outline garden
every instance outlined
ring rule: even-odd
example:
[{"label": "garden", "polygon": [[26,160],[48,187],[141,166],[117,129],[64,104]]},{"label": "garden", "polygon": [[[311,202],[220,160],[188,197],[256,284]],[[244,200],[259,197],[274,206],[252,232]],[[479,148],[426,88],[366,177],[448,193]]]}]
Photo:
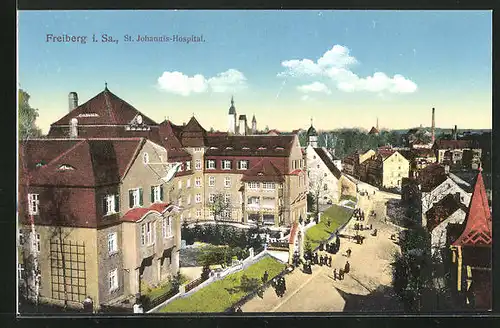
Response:
[{"label": "garden", "polygon": [[311,244],[312,249],[314,249],[320,245],[320,243],[324,242],[329,239],[332,234],[340,227],[346,223],[352,216],[353,210],[336,205],[333,205],[321,214],[321,218],[320,222],[307,230],[305,234],[305,241]]},{"label": "garden", "polygon": [[241,271],[229,275],[222,280],[216,281],[191,295],[184,298],[180,298],[173,301],[160,310],[159,312],[223,312],[235,304],[248,294],[260,288],[263,284],[262,278],[266,270],[270,278],[277,276],[285,269],[285,265],[270,256],[265,256],[258,262]]}]

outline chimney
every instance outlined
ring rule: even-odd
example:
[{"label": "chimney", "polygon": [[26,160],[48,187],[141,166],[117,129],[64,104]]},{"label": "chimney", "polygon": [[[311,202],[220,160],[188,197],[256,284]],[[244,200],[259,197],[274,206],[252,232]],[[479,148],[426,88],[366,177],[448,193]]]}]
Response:
[{"label": "chimney", "polygon": [[434,145],[435,139],[435,108],[432,108],[432,119],[431,128],[432,142]]},{"label": "chimney", "polygon": [[457,140],[457,125],[455,125],[454,130],[454,140]]},{"label": "chimney", "polygon": [[69,106],[69,112],[70,112],[76,108],[77,106],[78,108],[78,97],[76,92],[70,92],[68,96]]},{"label": "chimney", "polygon": [[78,138],[78,120],[76,118],[72,118],[70,122],[70,138]]}]

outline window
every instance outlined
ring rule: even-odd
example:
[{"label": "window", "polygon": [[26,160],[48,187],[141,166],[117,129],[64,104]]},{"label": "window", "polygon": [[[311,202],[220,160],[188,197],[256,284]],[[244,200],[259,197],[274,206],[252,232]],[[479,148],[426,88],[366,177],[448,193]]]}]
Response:
[{"label": "window", "polygon": [[327,177],[327,173],[324,173],[324,177]]},{"label": "window", "polygon": [[162,220],[162,234],[163,238],[166,238],[171,236],[172,234],[172,221],[171,217],[167,217]]},{"label": "window", "polygon": [[37,252],[40,252],[41,250],[41,242],[40,235],[38,232],[36,235],[36,248]]},{"label": "window", "polygon": [[151,203],[154,203],[163,201],[163,185],[159,185],[157,186],[152,186],[151,189]]},{"label": "window", "polygon": [[146,166],[149,162],[149,157],[148,153],[143,153],[143,162]]},{"label": "window", "polygon": [[196,212],[196,216],[197,218],[201,217],[201,209],[197,209]]},{"label": "window", "polygon": [[108,275],[109,285],[109,292],[111,293],[117,290],[118,288],[118,278],[117,269],[113,269],[115,270],[110,271]]},{"label": "window", "polygon": [[216,168],[216,164],[215,160],[207,160],[206,164],[206,168],[209,169],[214,169]]},{"label": "window", "polygon": [[139,207],[143,205],[143,193],[142,188],[137,188],[129,190],[129,206],[130,208]]},{"label": "window", "polygon": [[231,178],[229,177],[225,177],[224,180],[224,187],[228,188],[229,187],[231,186]]},{"label": "window", "polygon": [[198,160],[195,160],[195,170],[199,170],[197,171],[201,170],[202,166],[201,164],[201,160],[200,159],[196,159]]},{"label": "window", "polygon": [[216,194],[210,193],[209,196],[209,203],[214,203],[215,195]]},{"label": "window", "polygon": [[110,255],[116,253],[118,250],[117,237],[117,233],[116,232],[108,234],[108,252]]},{"label": "window", "polygon": [[195,202],[197,203],[201,203],[201,194],[196,194],[195,197]]},{"label": "window", "polygon": [[24,269],[23,264],[19,263],[18,266],[18,278],[19,280],[23,279],[23,273]]},{"label": "window", "polygon": [[181,162],[176,164],[180,164],[179,167],[179,172],[182,172],[184,168],[183,167],[183,163]]},{"label": "window", "polygon": [[178,189],[182,189],[182,180],[179,180],[178,183]]},{"label": "window", "polygon": [[275,183],[271,182],[263,182],[263,189],[268,190],[274,190],[275,188]]},{"label": "window", "polygon": [[249,189],[258,189],[259,187],[259,182],[250,182],[249,185]]},{"label": "window", "polygon": [[328,190],[328,185],[326,184],[324,184],[324,189],[325,191]]},{"label": "window", "polygon": [[231,202],[231,194],[227,193],[226,193],[224,197],[224,200],[226,204],[230,204]]},{"label": "window", "polygon": [[203,150],[203,148],[194,148],[194,152],[202,152]]},{"label": "window", "polygon": [[215,185],[215,176],[209,176],[209,182],[208,180],[209,184],[209,187],[214,187]]},{"label": "window", "polygon": [[253,196],[255,197],[249,197],[248,200],[248,204],[251,205],[259,205],[260,203],[260,199],[261,198]]},{"label": "window", "polygon": [[146,245],[150,245],[154,244],[154,223],[152,222],[148,222],[141,225],[141,244],[142,246]]},{"label": "window", "polygon": [[103,199],[103,215],[109,215],[120,212],[119,211],[119,195],[106,195]]},{"label": "window", "polygon": [[316,156],[314,154],[313,159],[316,159]]},{"label": "window", "polygon": [[191,196],[189,193],[187,196],[187,205],[190,205],[191,203]]},{"label": "window", "polygon": [[191,169],[191,162],[190,161],[186,161],[185,165],[186,167],[186,171],[192,170]]},{"label": "window", "polygon": [[19,245],[23,245],[24,243],[24,236],[22,231],[19,231],[18,236],[18,243]]},{"label": "window", "polygon": [[238,162],[239,166],[238,164],[238,169],[243,170],[247,170],[248,168],[248,166],[249,162],[245,160],[242,160]]},{"label": "window", "polygon": [[223,160],[222,163],[222,169],[225,170],[230,170],[231,168],[231,161],[229,160]]},{"label": "window", "polygon": [[187,179],[186,184],[186,188],[190,188],[191,186],[191,179],[189,179],[191,178]]},{"label": "window", "polygon": [[320,168],[320,165],[318,163],[317,168]]},{"label": "window", "polygon": [[29,212],[30,215],[37,215],[39,212],[39,195],[37,194],[28,194]]},{"label": "window", "polygon": [[195,186],[197,187],[201,187],[202,183],[201,185],[201,177],[196,177],[195,180]]}]

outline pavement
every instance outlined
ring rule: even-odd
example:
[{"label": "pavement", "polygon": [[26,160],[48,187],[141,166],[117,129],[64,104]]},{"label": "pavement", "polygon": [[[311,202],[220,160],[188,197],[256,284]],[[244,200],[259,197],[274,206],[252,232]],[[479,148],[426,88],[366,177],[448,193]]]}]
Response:
[{"label": "pavement", "polygon": [[[341,237],[340,251],[332,256],[332,267],[316,265],[312,267],[312,274],[303,273],[300,268],[296,268],[293,272],[285,276],[287,289],[283,297],[279,298],[272,287],[266,289],[261,297],[257,296],[251,299],[242,306],[242,312],[331,312],[402,311],[402,306],[392,290],[392,268],[391,263],[394,252],[399,252],[399,246],[390,240],[390,236],[400,230],[399,227],[385,222],[387,200],[399,197],[395,194],[381,193],[377,191],[375,196],[371,195],[369,200],[366,196],[359,196],[359,205],[365,212],[365,221],[357,221],[352,218],[341,233],[355,235],[354,223],[372,224],[374,229],[378,230],[377,236],[371,236],[369,230],[359,233],[366,237],[362,245]],[[333,269],[343,267],[348,259],[351,269],[342,281],[333,279]],[[373,209],[376,213],[376,218],[368,218],[368,214]],[[346,257],[345,252],[349,247],[352,251],[350,258]]]}]

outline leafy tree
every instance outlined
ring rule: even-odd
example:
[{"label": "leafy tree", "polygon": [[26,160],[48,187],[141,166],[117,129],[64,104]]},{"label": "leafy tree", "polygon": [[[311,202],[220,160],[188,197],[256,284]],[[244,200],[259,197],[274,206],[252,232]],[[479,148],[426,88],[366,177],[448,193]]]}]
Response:
[{"label": "leafy tree", "polygon": [[229,219],[231,215],[231,206],[230,202],[225,199],[225,194],[221,192],[218,192],[213,195],[213,200],[208,202],[207,206],[214,219],[216,223],[222,219]]},{"label": "leafy tree", "polygon": [[18,94],[18,106],[19,114],[18,112],[19,130],[19,137],[21,141],[27,138],[34,138],[42,136],[41,130],[37,127],[35,123],[36,119],[39,115],[38,113],[38,109],[32,108],[29,104],[30,95],[22,89],[19,89]]}]

